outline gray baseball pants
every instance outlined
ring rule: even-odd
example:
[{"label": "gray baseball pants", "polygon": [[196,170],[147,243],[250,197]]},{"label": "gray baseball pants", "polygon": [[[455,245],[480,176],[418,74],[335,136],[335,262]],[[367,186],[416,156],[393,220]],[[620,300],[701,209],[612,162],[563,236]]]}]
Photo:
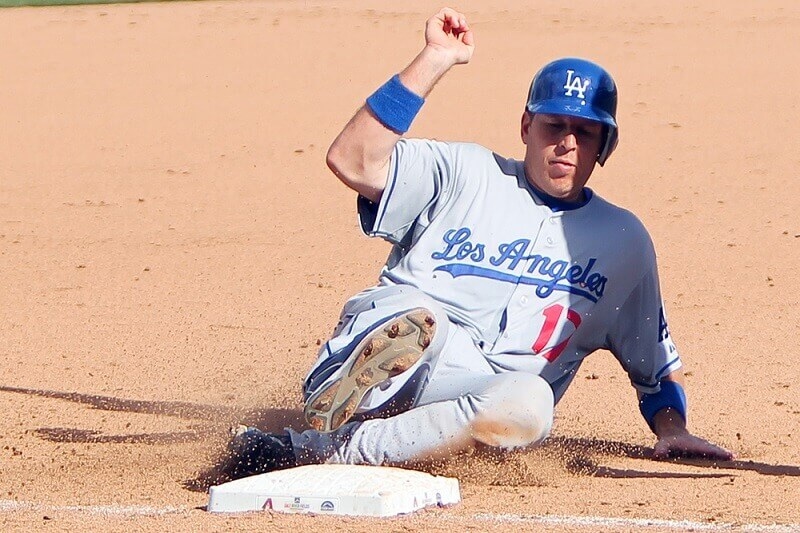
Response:
[{"label": "gray baseball pants", "polygon": [[548,434],[553,424],[554,396],[549,384],[539,376],[529,373],[495,370],[464,328],[453,322],[437,302],[412,286],[398,285],[368,289],[347,302],[331,339],[321,351],[319,359],[309,373],[309,378],[330,353],[351,343],[355,337],[400,312],[424,306],[433,313],[437,324],[436,335],[422,358],[415,366],[369,393],[360,406],[360,411],[373,411],[406,388],[408,379],[419,365],[428,365],[430,370],[412,406],[405,411],[385,417],[351,422],[328,434],[311,429],[301,432],[288,429],[299,464],[351,464],[396,465],[445,457],[469,448],[476,443],[502,448],[516,448],[540,443]]}]

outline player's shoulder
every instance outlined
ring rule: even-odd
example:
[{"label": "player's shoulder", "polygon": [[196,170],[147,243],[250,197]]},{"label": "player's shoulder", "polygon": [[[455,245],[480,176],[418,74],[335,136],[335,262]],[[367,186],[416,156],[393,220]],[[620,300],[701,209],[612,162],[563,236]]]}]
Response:
[{"label": "player's shoulder", "polygon": [[623,207],[617,205],[603,198],[593,191],[593,196],[591,202],[593,215],[596,219],[604,221],[602,225],[608,231],[613,233],[619,238],[625,240],[633,240],[648,244],[652,247],[652,240],[646,227],[639,217],[631,211]]},{"label": "player's shoulder", "polygon": [[488,171],[508,176],[517,177],[519,170],[519,161],[514,159],[505,157],[480,144],[469,142],[453,142],[449,145],[453,153],[472,163],[482,162]]},{"label": "player's shoulder", "polygon": [[468,182],[468,187],[476,188],[485,187],[487,183],[495,182],[493,178],[515,176],[517,172],[516,166],[518,162],[498,155],[488,148],[478,143],[458,141],[442,141],[433,139],[411,138],[398,141],[400,157],[416,157],[433,162],[453,179]]},{"label": "player's shoulder", "polygon": [[430,150],[455,157],[478,158],[488,158],[492,156],[491,150],[477,143],[472,142],[454,141],[446,141],[429,138],[403,138],[398,141],[398,146],[419,150]]}]

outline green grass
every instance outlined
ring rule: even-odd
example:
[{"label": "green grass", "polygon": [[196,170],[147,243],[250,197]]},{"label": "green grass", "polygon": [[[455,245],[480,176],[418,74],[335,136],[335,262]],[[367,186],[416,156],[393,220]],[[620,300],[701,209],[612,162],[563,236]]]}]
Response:
[{"label": "green grass", "polygon": [[[34,6],[76,5],[97,4],[107,4],[128,3],[132,3],[149,1],[151,0],[0,0],[0,8],[7,7]],[[164,1],[162,0],[154,0],[157,1]]]}]

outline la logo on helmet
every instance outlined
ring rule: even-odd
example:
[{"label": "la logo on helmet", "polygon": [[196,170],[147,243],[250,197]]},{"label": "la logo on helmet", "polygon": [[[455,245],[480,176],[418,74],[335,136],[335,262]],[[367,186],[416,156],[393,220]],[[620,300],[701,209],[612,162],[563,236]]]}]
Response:
[{"label": "la logo on helmet", "polygon": [[584,99],[585,97],[585,92],[591,81],[590,79],[582,80],[580,76],[574,76],[574,70],[567,70],[567,80],[563,88],[565,89],[565,96],[573,96],[573,91],[577,91],[579,98]]}]

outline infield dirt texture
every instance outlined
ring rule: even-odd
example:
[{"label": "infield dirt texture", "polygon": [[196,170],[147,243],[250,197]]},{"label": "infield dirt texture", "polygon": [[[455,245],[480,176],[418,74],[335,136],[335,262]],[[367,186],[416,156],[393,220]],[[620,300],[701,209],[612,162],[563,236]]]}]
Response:
[{"label": "infield dirt texture", "polygon": [[518,123],[531,76],[545,61],[568,54],[592,58],[614,73],[620,88],[621,145],[606,167],[596,171],[589,184],[601,195],[637,213],[654,236],[672,333],[687,365],[691,428],[736,452],[740,460],[714,468],[702,462],[654,462],[643,458],[654,441],[637,411],[633,391],[615,360],[605,352],[591,356],[558,408],[553,437],[544,449],[513,455],[503,465],[467,457],[437,470],[462,478],[462,505],[386,521],[287,516],[267,513],[235,518],[208,515],[201,509],[208,497],[192,482],[224,446],[227,426],[240,421],[274,429],[299,422],[300,381],[348,296],[375,282],[389,245],[360,236],[353,195],[328,172],[324,160],[327,146],[367,95],[410,60],[423,44],[423,21],[442,6],[429,1],[355,2],[252,1],[138,4],[6,9],[0,15],[0,530],[229,530],[356,531],[661,530],[686,528],[724,530],[729,523],[765,532],[800,529],[800,275],[800,159],[797,38],[800,33],[800,3],[793,1],[574,1],[564,4],[502,0],[453,4],[469,16],[478,44],[472,64],[455,68],[436,88],[409,135],[479,142],[506,156],[522,157]]}]

